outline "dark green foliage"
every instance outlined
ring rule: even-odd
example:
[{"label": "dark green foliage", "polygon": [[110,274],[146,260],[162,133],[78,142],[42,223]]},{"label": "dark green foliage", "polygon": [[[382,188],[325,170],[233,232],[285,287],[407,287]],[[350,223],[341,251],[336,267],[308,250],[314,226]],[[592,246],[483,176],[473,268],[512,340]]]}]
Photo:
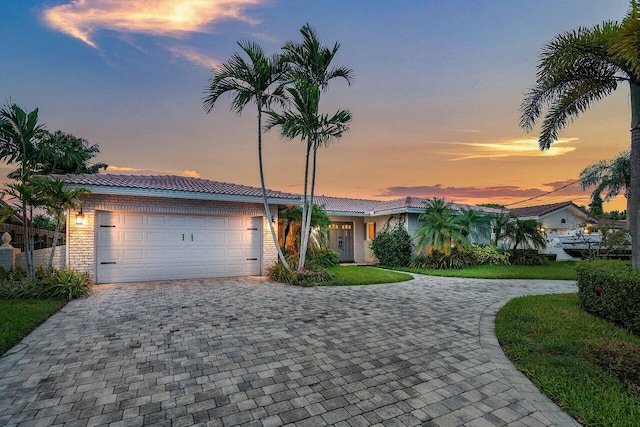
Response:
[{"label": "dark green foliage", "polygon": [[390,230],[386,230],[377,235],[370,243],[370,247],[378,261],[382,265],[398,267],[407,267],[411,261],[413,251],[413,247],[410,236],[402,224],[398,224]]},{"label": "dark green foliage", "polygon": [[0,299],[62,299],[69,300],[91,294],[92,290],[92,282],[89,276],[85,273],[78,273],[68,269],[55,271],[47,275],[44,268],[38,268],[35,274],[35,280],[30,279],[26,271],[19,268],[17,268],[9,272],[2,270],[0,272]]},{"label": "dark green foliage", "polygon": [[323,268],[316,270],[305,269],[300,271],[296,269],[290,270],[286,269],[281,262],[277,262],[267,269],[267,277],[272,280],[288,284],[306,287],[314,286],[331,281],[333,277],[327,270]]},{"label": "dark green foliage", "polygon": [[527,265],[532,266],[541,265],[545,265],[550,261],[545,254],[540,254],[537,250],[533,249],[517,249],[511,251],[509,259],[509,263],[512,265]]},{"label": "dark green foliage", "polygon": [[54,219],[46,215],[38,214],[40,215],[35,215],[32,221],[33,228],[44,230],[54,231],[56,227],[56,223]]},{"label": "dark green foliage", "polygon": [[331,249],[325,248],[320,249],[312,249],[309,253],[307,257],[306,263],[307,267],[313,270],[317,270],[322,268],[326,268],[333,267],[339,265],[339,254]]},{"label": "dark green foliage", "polygon": [[578,266],[577,271],[580,305],[586,311],[621,325],[636,333],[640,333],[640,271],[631,269],[629,262],[609,260],[600,260],[591,262],[586,262]]},{"label": "dark green foliage", "polygon": [[505,265],[509,264],[509,260],[510,254],[500,250],[494,246],[488,245],[472,245],[468,252],[471,256],[473,261],[473,265]]},{"label": "dark green foliage", "polygon": [[417,256],[411,261],[410,265],[412,268],[425,269],[434,269],[438,270],[445,269],[461,269],[468,266],[473,265],[473,257],[467,252],[460,251],[453,247],[449,255],[437,251],[433,251],[429,253]]},{"label": "dark green foliage", "polygon": [[67,269],[53,271],[45,280],[48,298],[71,300],[76,298],[90,295],[92,292],[92,282],[88,274],[84,273],[80,273]]}]

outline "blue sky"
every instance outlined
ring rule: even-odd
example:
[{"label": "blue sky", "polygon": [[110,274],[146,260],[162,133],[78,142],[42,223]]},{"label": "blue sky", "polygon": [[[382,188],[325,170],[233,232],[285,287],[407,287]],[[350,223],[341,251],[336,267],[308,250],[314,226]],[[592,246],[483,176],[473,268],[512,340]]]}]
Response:
[{"label": "blue sky", "polygon": [[[319,154],[318,193],[330,195],[369,198],[391,198],[405,196],[444,196],[453,201],[514,203],[552,190],[577,179],[581,169],[600,159],[611,158],[629,145],[628,91],[625,86],[569,126],[550,152],[540,153],[536,147],[537,132],[526,134],[518,128],[518,107],[527,88],[534,83],[537,56],[543,44],[562,31],[623,18],[629,4],[626,0],[552,1],[411,1],[159,0],[155,1],[129,0],[0,0],[0,52],[0,96],[30,110],[39,106],[41,119],[50,130],[62,129],[101,147],[100,161],[110,164],[109,173],[178,174],[258,186],[254,108],[248,106],[241,118],[230,112],[228,100],[223,98],[208,116],[202,108],[202,95],[214,65],[227,59],[240,39],[257,40],[267,52],[276,52],[284,41],[299,39],[299,28],[307,22],[315,27],[325,44],[341,43],[336,63],[354,69],[353,86],[336,81],[323,98],[322,110],[350,109],[354,117],[351,132]],[[285,191],[300,191],[303,183],[303,148],[299,141],[284,142],[273,130],[265,139],[266,186]],[[529,202],[539,204],[570,200],[586,204],[589,199],[575,185]],[[607,208],[625,208],[620,199]]]}]

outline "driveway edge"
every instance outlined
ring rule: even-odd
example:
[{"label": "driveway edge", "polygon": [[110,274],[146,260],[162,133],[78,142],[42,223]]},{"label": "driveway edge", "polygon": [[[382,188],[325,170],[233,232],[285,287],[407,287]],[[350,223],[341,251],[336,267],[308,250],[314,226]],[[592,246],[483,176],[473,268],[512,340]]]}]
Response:
[{"label": "driveway edge", "polygon": [[494,364],[498,370],[503,376],[515,389],[549,421],[550,425],[580,427],[581,425],[547,397],[543,395],[535,385],[515,367],[503,352],[498,342],[495,332],[495,319],[498,312],[512,298],[508,298],[493,304],[485,309],[480,316],[479,325],[479,334],[481,346],[486,355]]}]

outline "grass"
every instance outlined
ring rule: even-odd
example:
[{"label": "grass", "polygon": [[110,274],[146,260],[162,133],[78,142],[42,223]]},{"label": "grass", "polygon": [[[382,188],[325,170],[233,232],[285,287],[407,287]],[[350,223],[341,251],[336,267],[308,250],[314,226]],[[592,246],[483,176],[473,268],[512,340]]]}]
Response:
[{"label": "grass", "polygon": [[511,300],[499,313],[496,320],[496,335],[505,352],[519,370],[532,380],[540,390],[580,422],[588,426],[637,426],[640,419],[640,338],[606,321],[582,311],[579,306],[577,294],[530,296]]},{"label": "grass", "polygon": [[413,279],[412,275],[365,266],[338,266],[327,269],[334,277],[332,281],[327,283],[323,283],[324,286],[350,286],[365,285],[387,283],[392,283],[406,281]]},{"label": "grass", "polygon": [[431,269],[425,270],[409,268],[402,268],[394,267],[390,269],[434,276],[460,277],[469,278],[496,279],[538,279],[561,280],[576,280],[576,267],[579,261],[563,261],[561,262],[551,262],[547,265],[537,266],[505,265],[478,265],[456,270],[452,269],[445,269],[439,270]]},{"label": "grass", "polygon": [[0,300],[0,355],[3,354],[20,341],[20,340],[62,307],[65,303],[64,301],[54,300],[17,300]]}]

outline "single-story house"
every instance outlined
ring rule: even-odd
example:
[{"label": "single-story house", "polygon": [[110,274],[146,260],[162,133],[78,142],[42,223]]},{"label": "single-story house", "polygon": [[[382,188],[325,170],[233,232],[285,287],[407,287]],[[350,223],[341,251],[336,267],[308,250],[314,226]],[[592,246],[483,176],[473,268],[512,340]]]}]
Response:
[{"label": "single-story house", "polygon": [[517,208],[510,209],[510,213],[520,219],[525,220],[532,219],[537,221],[541,226],[545,235],[546,240],[550,242],[559,235],[565,234],[571,230],[579,228],[583,228],[587,225],[587,221],[589,217],[588,212],[571,201],[558,203]]},{"label": "single-story house", "polygon": [[[97,174],[93,175],[65,175],[60,177],[71,187],[84,187],[92,193],[82,198],[82,209],[68,214],[66,257],[68,267],[88,273],[99,283],[134,282],[138,281],[261,275],[278,259],[265,214],[261,189],[253,187],[179,176],[147,176]],[[374,260],[369,248],[370,241],[391,222],[400,221],[412,236],[419,225],[417,218],[424,210],[424,199],[409,197],[388,201],[383,201],[317,196],[315,203],[323,207],[332,221],[329,232],[329,247],[339,252],[341,262],[369,262]],[[268,190],[268,199],[274,223],[279,225],[278,214],[280,209],[301,204],[301,195]],[[491,209],[454,204],[454,209],[476,209],[499,212]]]}]

